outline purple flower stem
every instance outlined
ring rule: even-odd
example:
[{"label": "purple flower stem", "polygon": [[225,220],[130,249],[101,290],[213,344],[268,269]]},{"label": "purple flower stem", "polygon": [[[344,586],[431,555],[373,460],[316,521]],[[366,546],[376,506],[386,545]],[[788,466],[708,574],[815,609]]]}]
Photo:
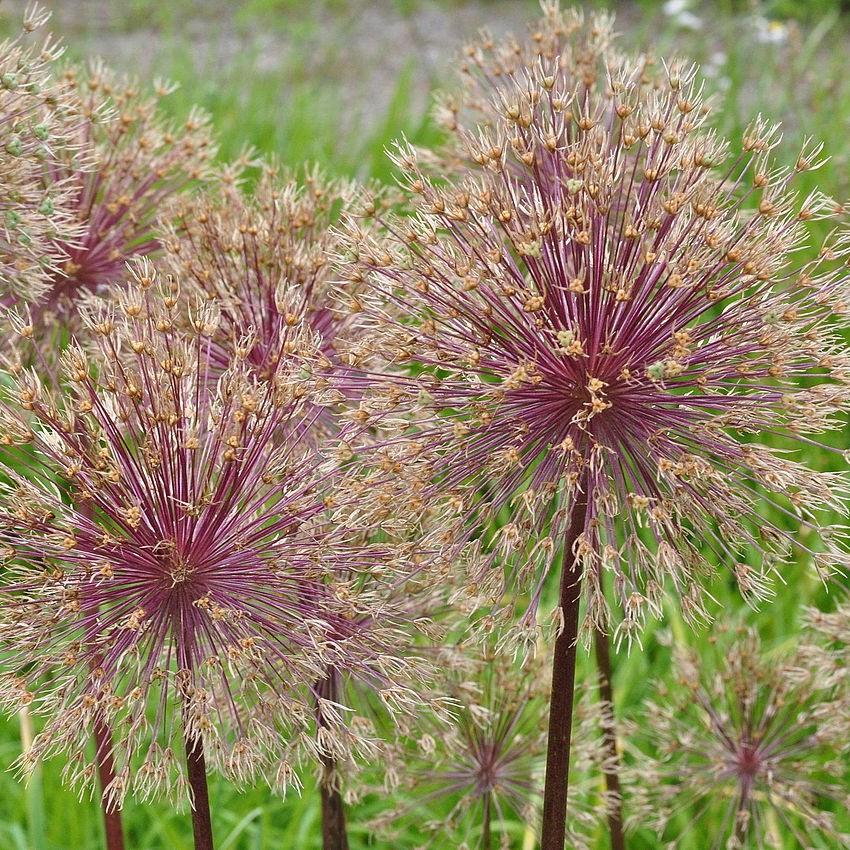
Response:
[{"label": "purple flower stem", "polygon": [[492,850],[491,821],[491,793],[487,792],[484,797],[483,804],[483,818],[482,831],[481,850]]},{"label": "purple flower stem", "polygon": [[[323,850],[349,850],[344,803],[335,781],[337,769],[334,757],[324,752],[321,756],[322,770],[319,783],[321,799]],[[333,701],[337,699],[337,672],[333,669],[328,672],[327,677],[317,683],[316,690],[321,697]],[[317,707],[317,723],[320,727],[324,722],[321,711]]]},{"label": "purple flower stem", "polygon": [[[339,790],[322,781],[320,785],[322,816],[322,826],[323,846],[324,850],[349,850],[343,801]],[[323,773],[331,775],[336,768],[333,757],[328,756],[322,756]]]},{"label": "purple flower stem", "polygon": [[101,806],[103,814],[106,850],[124,850],[125,846],[121,812],[119,808],[107,800],[107,789],[115,777],[112,738],[111,730],[102,716],[98,715],[94,722],[95,759],[101,791]]},{"label": "purple flower stem", "polygon": [[577,540],[584,530],[588,505],[588,492],[580,492],[581,484],[572,507],[564,542],[559,601],[563,619],[562,627],[555,641],[553,663],[544,794],[541,850],[564,850],[566,827],[569,769],[575,681],[577,640],[582,579],[581,566],[573,551]]},{"label": "purple flower stem", "polygon": [[214,850],[209,800],[205,761],[202,742],[195,736],[187,736],[185,742],[188,781],[191,791],[193,831],[195,850]]},{"label": "purple flower stem", "polygon": [[602,706],[601,726],[602,728],[604,755],[603,771],[607,790],[610,798],[608,802],[608,818],[611,846],[612,850],[625,850],[626,845],[624,836],[621,785],[619,775],[620,758],[618,754],[612,683],[612,670],[608,636],[598,628],[594,630],[594,643]]}]

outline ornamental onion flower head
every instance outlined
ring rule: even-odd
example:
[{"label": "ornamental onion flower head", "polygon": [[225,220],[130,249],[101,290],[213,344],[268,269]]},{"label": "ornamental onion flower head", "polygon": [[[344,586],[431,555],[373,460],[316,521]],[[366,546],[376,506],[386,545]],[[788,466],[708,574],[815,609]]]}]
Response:
[{"label": "ornamental onion flower head", "polygon": [[31,34],[45,24],[50,15],[33,5],[26,11],[21,34],[0,44],[0,182],[4,188],[0,209],[0,307],[7,306],[20,298],[32,298],[40,295],[63,261],[63,254],[56,240],[71,240],[75,234],[73,217],[67,205],[67,187],[60,182],[45,187],[43,178],[46,165],[65,148],[72,150],[74,105],[67,84],[56,75],[56,63],[64,50],[48,38],[40,44],[32,43]]},{"label": "ornamental onion flower head", "polygon": [[[25,703],[45,721],[23,764],[61,752],[68,754],[67,778],[85,783],[94,779],[84,751],[94,723],[102,720],[114,731],[116,776],[105,794],[117,806],[125,794],[186,793],[185,778],[179,763],[182,737],[203,743],[208,763],[240,784],[262,777],[281,789],[295,779],[291,754],[316,749],[313,684],[331,667],[371,680],[388,708],[410,699],[410,689],[396,686],[393,672],[404,667],[396,628],[382,628],[380,597],[358,594],[358,577],[380,571],[388,581],[408,565],[410,547],[399,546],[398,497],[379,482],[356,488],[348,480],[358,478],[312,444],[297,440],[292,422],[303,415],[312,396],[321,401],[320,380],[311,374],[316,345],[305,335],[272,379],[261,381],[237,364],[212,385],[208,379],[217,314],[212,301],[199,306],[188,329],[180,325],[181,304],[173,281],[158,282],[147,264],[141,263],[117,307],[93,303],[82,312],[90,347],[72,344],[62,356],[63,379],[58,388],[42,384],[35,369],[19,369],[1,404],[0,443],[4,468],[0,538],[4,562],[0,601],[1,699],[10,709]],[[349,713],[338,703],[328,717],[345,719],[344,735],[328,722],[322,747],[359,747]]]},{"label": "ornamental onion flower head", "polygon": [[[331,287],[330,257],[338,242],[330,227],[353,195],[353,185],[348,181],[325,178],[317,169],[305,171],[302,186],[293,176],[283,175],[275,165],[266,165],[249,196],[234,180],[222,182],[221,191],[177,200],[164,214],[162,228],[169,234],[165,241],[168,265],[198,296],[215,299],[220,305],[221,320],[215,340],[215,355],[223,370],[236,358],[245,362],[263,379],[273,374],[304,323],[319,338],[321,351],[331,365],[340,367],[340,352],[336,349],[350,320],[348,314],[341,311]],[[324,425],[332,424],[328,415],[321,420]]]},{"label": "ornamental onion flower head", "polygon": [[[448,134],[447,144],[437,153],[445,166],[486,165],[489,157],[485,151],[483,156],[470,159],[467,152],[468,139],[476,135],[480,127],[491,129],[500,123],[500,103],[503,97],[510,97],[517,78],[522,78],[530,68],[540,64],[558,79],[559,85],[577,93],[579,98],[603,94],[608,86],[608,67],[619,59],[613,45],[615,37],[613,16],[605,11],[586,15],[579,9],[561,9],[558,2],[541,2],[543,14],[540,20],[533,23],[527,38],[519,39],[511,35],[499,40],[486,30],[474,41],[465,46],[457,67],[462,85],[460,91],[447,90],[438,93],[434,113],[435,120]],[[647,67],[650,60],[640,59]]]},{"label": "ornamental onion flower head", "polygon": [[[411,813],[438,815],[423,826],[444,841],[447,835],[456,836],[458,843],[480,835],[480,841],[466,846],[491,847],[491,836],[509,816],[528,821],[535,801],[545,737],[542,720],[545,703],[540,700],[544,685],[539,663],[522,670],[503,654],[490,661],[465,655],[459,648],[439,649],[443,674],[437,686],[455,703],[454,716],[448,725],[435,722],[433,717],[425,714],[394,758],[394,773],[412,800],[381,816],[373,826],[388,835],[398,820]],[[446,815],[439,801],[448,801],[451,807]]]},{"label": "ornamental onion flower head", "polygon": [[848,716],[821,671],[794,655],[779,656],[765,651],[753,631],[722,630],[698,652],[683,649],[675,657],[676,683],[664,688],[640,719],[638,734],[645,742],[635,749],[632,782],[637,823],[656,828],[666,841],[674,836],[679,813],[686,813],[690,827],[706,837],[701,825],[711,823],[713,838],[703,846],[725,850],[784,847],[792,835],[800,847],[846,845],[848,838],[831,808],[846,812],[849,800],[847,785]]},{"label": "ornamental onion flower head", "polygon": [[[159,102],[175,89],[172,85],[157,80],[149,92],[133,80],[118,77],[99,62],[85,68],[69,67],[64,78],[72,90],[77,109],[88,119],[79,128],[79,154],[47,168],[46,187],[57,183],[73,185],[73,211],[82,231],[78,239],[58,245],[67,256],[61,271],[53,276],[50,287],[39,306],[43,314],[54,315],[67,322],[84,296],[102,291],[125,278],[125,264],[130,258],[151,255],[161,247],[154,225],[157,212],[169,198],[208,176],[215,151],[207,117],[195,108],[180,126],[164,120]],[[90,163],[84,168],[78,167],[81,155]]]},{"label": "ornamental onion flower head", "polygon": [[[468,142],[470,160],[488,152],[485,165],[443,182],[431,179],[409,146],[400,144],[395,160],[417,207],[414,216],[393,218],[367,200],[360,221],[351,218],[341,266],[352,300],[374,323],[371,348],[397,375],[386,387],[372,390],[397,414],[413,412],[421,431],[412,443],[432,472],[425,498],[450,500],[467,529],[484,529],[483,544],[507,557],[517,590],[531,594],[530,619],[580,493],[589,503],[573,552],[581,565],[589,620],[606,630],[611,616],[601,589],[601,576],[610,575],[619,614],[618,638],[632,640],[649,614],[658,614],[665,585],[674,591],[690,621],[706,618],[704,579],[729,563],[743,593],[753,604],[770,595],[770,581],[789,556],[801,554],[824,576],[848,563],[844,531],[820,532],[847,495],[845,474],[813,471],[786,451],[815,443],[847,407],[850,364],[842,338],[850,238],[846,225],[836,229],[811,260],[809,221],[841,217],[842,207],[819,193],[797,197],[795,180],[820,164],[820,146],[808,143],[790,168],[773,162],[779,128],[761,118],[752,123],[736,148],[705,127],[708,112],[694,68],[668,65],[662,88],[642,85],[642,66],[622,67],[609,80],[611,94],[580,90],[557,75],[557,57],[517,69],[491,104],[500,122]],[[511,517],[488,535],[488,523],[505,508]]]},{"label": "ornamental onion flower head", "polygon": [[[413,816],[418,826],[433,834],[433,840],[423,846],[443,846],[449,835],[463,848],[510,847],[510,822],[533,823],[540,800],[539,790],[546,741],[545,716],[549,673],[539,656],[531,657],[522,666],[492,644],[482,653],[471,654],[467,648],[442,646],[437,652],[442,672],[435,683],[436,689],[447,696],[455,708],[449,720],[424,711],[389,760],[388,782],[400,785],[392,791],[404,801],[375,820],[372,827],[383,837],[397,839],[397,826]],[[580,728],[575,738],[573,806],[569,827],[570,847],[582,850],[591,845],[594,832],[604,818],[605,801],[599,789],[601,743],[598,732],[597,704],[588,696],[577,705],[577,723]]]}]

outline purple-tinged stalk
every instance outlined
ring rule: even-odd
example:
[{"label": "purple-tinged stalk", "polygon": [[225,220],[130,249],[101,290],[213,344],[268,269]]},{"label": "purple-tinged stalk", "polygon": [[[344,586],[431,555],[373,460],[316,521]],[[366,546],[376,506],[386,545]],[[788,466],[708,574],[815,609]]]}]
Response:
[{"label": "purple-tinged stalk", "polygon": [[611,663],[608,636],[596,628],[594,632],[593,641],[599,681],[600,703],[600,724],[602,735],[602,746],[604,754],[603,773],[609,802],[608,821],[610,840],[612,850],[625,850],[626,845],[624,820],[622,802],[622,787],[620,778],[621,760],[618,745],[617,725],[613,689],[613,672]]},{"label": "purple-tinged stalk", "polygon": [[[326,752],[321,755],[320,765],[319,786],[321,802],[323,850],[348,850],[349,846],[347,835],[345,809],[340,786],[340,780],[336,760],[332,754]],[[321,736],[326,728],[326,712],[322,709],[323,704],[337,704],[339,700],[339,672],[330,668],[324,678],[316,684],[317,702],[316,713],[317,735]]]},{"label": "purple-tinged stalk", "polygon": [[[321,801],[323,846],[327,850],[347,849],[346,807],[358,800],[363,784],[351,781],[361,766],[350,749],[338,741],[351,723],[351,734],[361,741],[360,748],[364,757],[373,768],[383,766],[387,777],[390,773],[394,743],[407,734],[420,716],[427,715],[436,725],[448,723],[454,703],[432,687],[438,672],[431,649],[437,645],[443,628],[431,619],[442,604],[443,590],[432,586],[430,565],[440,557],[440,527],[423,525],[418,506],[393,513],[406,516],[405,527],[396,527],[394,533],[398,539],[400,530],[416,542],[405,544],[399,539],[399,552],[403,552],[406,565],[400,579],[385,574],[358,580],[358,594],[372,599],[373,611],[380,611],[380,620],[362,604],[360,612],[352,610],[351,617],[363,636],[375,632],[375,651],[381,653],[384,677],[365,676],[359,671],[341,669],[329,663],[323,678],[314,684],[316,726],[314,748],[318,767],[317,779]],[[400,487],[393,500],[399,503],[410,497]],[[342,704],[356,714],[347,720],[339,709]],[[394,693],[385,690],[388,680],[395,683]],[[416,517],[418,528],[411,527],[410,518]],[[368,476],[362,486],[373,486]]]},{"label": "purple-tinged stalk", "polygon": [[213,850],[214,846],[211,812],[208,789],[207,772],[203,741],[197,734],[185,734],[185,742],[186,769],[192,814],[193,836],[195,850]]},{"label": "purple-tinged stalk", "polygon": [[94,757],[97,770],[103,818],[106,850],[124,850],[124,835],[122,819],[120,809],[108,800],[109,790],[116,778],[113,754],[113,743],[111,730],[105,721],[101,716],[95,716],[92,722],[95,751]]},{"label": "purple-tinged stalk", "polygon": [[[394,622],[395,644],[387,643],[383,663],[391,669],[396,691],[390,703],[381,689],[387,682],[329,666],[323,678],[314,684],[316,729],[314,748],[318,765],[317,780],[321,802],[323,850],[348,850],[346,807],[357,800],[357,787],[351,779],[360,766],[346,746],[339,743],[340,737],[349,733],[361,740],[360,750],[372,765],[387,765],[390,742],[409,730],[416,716],[427,714],[437,723],[445,723],[451,709],[450,701],[440,694],[430,693],[426,690],[436,677],[432,662],[422,650],[414,645],[415,636],[429,632],[432,624],[427,616],[425,594],[412,592],[408,582],[403,591],[409,595],[402,607],[387,597],[386,589],[382,587],[378,595],[383,599],[382,622],[356,617],[358,627],[367,633],[375,629],[383,631],[385,641],[390,635],[390,624]],[[340,713],[340,704],[359,714],[348,720]],[[390,659],[389,652],[394,652],[395,660]]]},{"label": "purple-tinged stalk", "polygon": [[563,847],[567,828],[567,812],[576,673],[576,660],[582,591],[582,571],[578,557],[577,546],[587,520],[588,505],[587,478],[578,485],[582,490],[574,499],[564,542],[563,553],[564,562],[561,567],[559,602],[556,615],[559,621],[552,657],[552,671],[549,708],[546,768],[542,820],[542,847],[546,850]]},{"label": "purple-tinged stalk", "polygon": [[631,781],[635,824],[656,829],[664,842],[675,839],[682,813],[687,817],[685,831],[696,830],[703,836],[702,824],[714,824],[705,846],[711,850],[781,846],[789,836],[802,847],[821,841],[827,846],[845,846],[850,836],[842,831],[831,806],[846,812],[848,796],[844,783],[850,726],[845,707],[823,671],[799,654],[781,655],[763,649],[754,631],[721,630],[698,651],[683,648],[675,652],[674,678],[646,708],[634,730]]},{"label": "purple-tinged stalk", "polygon": [[[824,577],[848,564],[844,533],[821,533],[848,493],[844,474],[813,471],[776,447],[822,445],[813,435],[831,429],[850,401],[850,363],[840,333],[849,284],[843,267],[850,252],[850,234],[840,226],[811,261],[795,261],[810,238],[807,221],[842,217],[844,208],[819,193],[798,199],[794,180],[819,165],[819,146],[808,143],[790,168],[772,163],[779,129],[760,119],[746,130],[738,153],[704,126],[708,114],[694,70],[674,63],[652,88],[642,82],[643,65],[616,64],[604,95],[577,91],[558,76],[556,59],[540,58],[494,95],[495,126],[467,139],[469,158],[483,165],[460,180],[434,181],[420,168],[415,151],[402,145],[395,158],[417,211],[395,218],[369,199],[361,207],[365,224],[351,217],[341,267],[351,301],[374,325],[363,341],[363,356],[384,360],[392,377],[349,376],[348,384],[366,394],[360,404],[363,421],[409,417],[418,429],[388,443],[398,453],[402,444],[427,474],[420,491],[424,500],[448,502],[457,511],[460,540],[486,552],[485,568],[502,558],[509,569],[503,583],[487,568],[471,575],[467,593],[494,609],[511,589],[532,599],[516,633],[527,642],[536,634],[536,612],[559,553],[568,573],[557,611],[556,691],[571,684],[573,621],[585,601],[584,630],[614,631],[617,642],[636,640],[647,617],[659,615],[665,586],[674,592],[688,622],[707,620],[705,582],[727,563],[748,602],[769,598],[771,579],[790,558],[803,557]],[[544,793],[559,814],[546,822],[544,850],[561,850],[565,766],[561,763]],[[566,741],[567,718],[557,717],[553,748]],[[598,577],[610,575],[614,598],[607,600]],[[572,694],[557,694],[565,713]]]},{"label": "purple-tinged stalk", "polygon": [[[392,543],[405,521],[399,512],[405,487],[384,472],[380,481],[366,481],[311,443],[297,439],[304,415],[325,403],[314,338],[308,330],[273,378],[262,382],[237,364],[210,383],[212,339],[218,318],[214,302],[200,305],[185,328],[174,282],[156,283],[148,265],[140,264],[116,305],[94,303],[82,313],[90,350],[73,343],[63,355],[60,385],[46,385],[32,368],[13,368],[14,387],[3,392],[0,443],[6,479],[0,528],[5,567],[0,595],[0,644],[4,673],[0,695],[8,706],[33,702],[45,721],[21,767],[53,754],[66,753],[65,779],[91,785],[95,771],[84,755],[85,742],[101,719],[112,729],[114,774],[104,797],[118,807],[128,793],[143,799],[161,793],[195,801],[197,829],[204,830],[202,775],[209,767],[242,785],[262,778],[282,791],[295,780],[288,754],[303,747],[315,754],[313,683],[331,666],[373,682],[387,708],[414,702],[415,693],[394,683],[396,633],[382,628],[382,609],[357,588],[362,578],[380,571],[387,579],[408,568],[413,547]],[[339,705],[327,714],[326,743],[346,755],[370,747]],[[358,619],[374,621],[374,627],[363,630]],[[388,539],[371,543],[373,533]]]},{"label": "purple-tinged stalk", "polygon": [[43,294],[66,258],[59,243],[72,241],[77,234],[69,197],[70,189],[62,180],[45,186],[44,171],[59,156],[75,155],[74,132],[80,121],[72,91],[56,70],[63,49],[48,38],[36,44],[31,34],[46,24],[49,14],[32,5],[25,15],[21,34],[0,44],[0,131],[3,140],[0,146],[0,182],[4,188],[0,204],[0,307],[7,306],[18,299],[33,299]]}]

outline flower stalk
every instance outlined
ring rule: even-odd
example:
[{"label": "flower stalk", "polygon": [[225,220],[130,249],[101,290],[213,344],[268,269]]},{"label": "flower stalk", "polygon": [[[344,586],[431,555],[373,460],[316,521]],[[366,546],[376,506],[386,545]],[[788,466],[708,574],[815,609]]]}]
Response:
[{"label": "flower stalk", "polygon": [[95,760],[101,792],[100,797],[103,816],[105,842],[106,850],[124,850],[125,845],[121,812],[119,807],[109,798],[109,789],[115,778],[112,735],[106,719],[99,713],[94,720]]},{"label": "flower stalk", "polygon": [[589,493],[578,491],[572,508],[564,542],[559,605],[562,619],[554,647],[543,813],[541,850],[563,850],[565,841],[571,740],[575,683],[577,639],[582,578],[581,564],[575,553],[576,545],[585,527]]},{"label": "flower stalk", "polygon": [[492,814],[491,807],[492,803],[491,798],[491,792],[485,792],[483,803],[483,816],[481,846],[482,850],[492,850],[492,839],[491,822]]},{"label": "flower stalk", "polygon": [[[321,756],[320,793],[321,799],[323,850],[348,850],[348,844],[344,804],[338,785],[338,769],[335,757],[329,752],[323,752]],[[337,687],[338,673],[331,668],[325,678],[317,683],[317,692],[320,698],[334,702],[338,699]],[[319,703],[317,707],[317,726],[319,730],[328,725],[324,717]]]},{"label": "flower stalk", "polygon": [[188,781],[191,793],[191,803],[194,844],[195,850],[213,850],[214,847],[205,760],[202,741],[197,735],[187,733],[185,739],[186,760]]},{"label": "flower stalk", "polygon": [[602,745],[604,752],[603,771],[608,799],[607,804],[609,832],[612,850],[626,850],[623,821],[621,785],[619,773],[620,767],[620,759],[617,744],[616,723],[614,709],[612,678],[612,670],[608,637],[601,629],[594,629],[594,645],[602,706],[600,722],[602,734]]}]

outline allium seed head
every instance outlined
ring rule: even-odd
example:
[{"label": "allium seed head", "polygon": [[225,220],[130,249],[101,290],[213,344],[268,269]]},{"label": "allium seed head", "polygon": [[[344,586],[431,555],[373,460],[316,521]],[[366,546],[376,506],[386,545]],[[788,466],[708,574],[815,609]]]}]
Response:
[{"label": "allium seed head", "polygon": [[160,101],[174,89],[166,83],[155,82],[150,92],[130,79],[121,79],[98,62],[85,69],[71,66],[64,75],[75,110],[86,118],[76,126],[76,149],[44,169],[43,184],[48,191],[53,184],[66,187],[71,194],[71,207],[80,231],[74,239],[59,239],[56,246],[65,256],[64,264],[51,277],[36,308],[45,320],[55,317],[67,324],[84,298],[125,279],[125,262],[134,257],[150,255],[161,247],[153,223],[162,206],[173,195],[208,176],[215,151],[207,117],[195,109],[181,125],[166,122],[160,112]]},{"label": "allium seed head", "polygon": [[297,341],[289,358],[269,380],[261,381],[238,363],[210,383],[213,347],[207,321],[187,330],[179,327],[180,304],[168,282],[158,282],[147,264],[139,264],[117,307],[105,304],[83,311],[89,348],[74,344],[63,354],[60,386],[46,385],[33,370],[19,369],[0,404],[0,448],[5,470],[0,531],[4,568],[0,597],[0,645],[4,671],[0,697],[9,708],[27,703],[46,720],[25,760],[67,752],[70,779],[91,780],[84,752],[95,722],[106,721],[115,737],[116,780],[106,792],[113,805],[127,792],[143,796],[168,789],[179,797],[185,789],[178,757],[184,736],[201,739],[210,763],[240,784],[262,777],[279,787],[293,781],[292,753],[358,750],[357,725],[341,704],[326,713],[325,734],[316,744],[314,685],[332,668],[371,682],[392,709],[403,701],[392,662],[403,649],[394,619],[382,620],[385,605],[378,592],[358,593],[363,577],[378,571],[388,584],[411,567],[416,547],[401,541],[406,526],[397,520],[403,484],[388,492],[388,474],[372,484],[296,436],[322,390],[303,368],[316,354],[311,336]]},{"label": "allium seed head", "polygon": [[[425,847],[442,847],[449,836],[461,847],[512,847],[505,825],[516,820],[527,824],[535,822],[546,740],[545,713],[549,673],[539,656],[530,658],[521,666],[491,644],[484,655],[472,655],[458,647],[445,647],[438,651],[439,667],[443,672],[435,684],[455,705],[449,721],[424,712],[390,761],[390,774],[397,774],[400,787],[394,794],[410,797],[397,808],[381,815],[372,826],[385,837],[393,836],[398,825],[411,816],[435,837]],[[594,831],[605,818],[605,802],[599,790],[600,747],[597,705],[584,698],[577,707],[573,784],[571,788],[570,846],[580,850],[590,847]],[[484,831],[492,830],[491,845],[485,844]],[[422,815],[432,815],[423,824]]]},{"label": "allium seed head", "polygon": [[75,237],[75,225],[69,201],[69,187],[60,181],[45,186],[44,171],[57,157],[74,151],[75,104],[70,89],[57,73],[57,61],[64,50],[48,38],[41,43],[33,43],[31,34],[45,24],[50,16],[33,5],[25,15],[22,34],[0,44],[0,182],[4,188],[0,203],[0,307],[7,306],[18,299],[30,299],[41,295],[65,259],[59,243]]},{"label": "allium seed head", "polygon": [[[593,13],[587,17],[581,10],[570,8],[563,11],[557,2],[543,2],[543,17],[531,25],[528,38],[518,39],[510,35],[501,40],[486,31],[465,47],[458,63],[462,90],[438,92],[434,113],[436,121],[449,133],[448,145],[435,152],[445,167],[487,166],[505,161],[505,149],[499,145],[476,145],[476,141],[484,142],[505,115],[522,120],[529,115],[533,88],[528,89],[529,99],[523,97],[516,83],[528,75],[529,69],[539,67],[542,72],[541,82],[555,105],[566,105],[571,98],[604,93],[610,86],[610,70],[624,60],[613,50],[614,18],[608,13]],[[641,59],[642,64],[648,67],[648,60]]]},{"label": "allium seed head", "polygon": [[[350,182],[325,178],[317,169],[306,171],[302,185],[272,165],[264,166],[260,179],[249,195],[235,181],[223,182],[220,192],[178,201],[165,214],[162,227],[169,233],[165,241],[168,266],[200,297],[215,299],[220,305],[220,324],[213,338],[215,356],[222,370],[235,361],[242,361],[262,379],[272,375],[305,325],[320,339],[320,348],[329,365],[340,368],[342,354],[337,347],[350,320],[331,290],[330,258],[338,242],[330,227],[354,193]],[[323,417],[322,424],[330,425],[330,417]]]},{"label": "allium seed head", "polygon": [[706,824],[714,825],[704,846],[721,850],[784,847],[791,836],[802,847],[847,845],[850,835],[842,834],[831,807],[845,812],[850,801],[846,783],[846,755],[848,747],[848,716],[820,671],[794,656],[779,657],[762,649],[755,633],[724,631],[701,652],[680,651],[675,660],[677,681],[648,705],[635,733],[646,741],[634,754],[631,782],[634,788],[635,823],[655,827],[666,840],[674,837],[679,814],[684,813],[697,834],[707,838]]},{"label": "allium seed head", "polygon": [[459,650],[442,649],[441,666],[445,672],[438,685],[454,703],[454,716],[447,725],[423,714],[407,745],[396,755],[402,788],[413,796],[410,802],[380,817],[374,826],[381,831],[389,830],[406,815],[434,811],[436,801],[445,800],[452,804],[449,813],[424,825],[436,834],[437,844],[451,834],[459,842],[481,834],[485,820],[495,825],[511,815],[531,819],[545,738],[542,721],[543,680],[539,663],[524,672],[502,655],[491,662],[466,656]]},{"label": "allium seed head", "polygon": [[[641,83],[642,65],[620,70],[615,97],[566,78],[556,100],[547,77],[559,68],[558,56],[511,69],[494,96],[491,141],[504,153],[450,181],[434,180],[420,167],[415,150],[401,144],[395,159],[417,208],[409,218],[373,213],[374,227],[351,217],[342,263],[350,297],[374,323],[373,349],[397,376],[371,393],[398,417],[412,413],[417,423],[416,454],[432,475],[424,498],[446,497],[471,535],[505,510],[511,515],[478,542],[516,565],[516,587],[532,595],[531,617],[578,492],[590,503],[574,550],[583,571],[590,620],[606,628],[610,617],[599,577],[611,575],[618,612],[618,639],[632,640],[649,614],[658,614],[665,587],[675,592],[689,621],[707,618],[703,583],[719,563],[730,564],[744,596],[754,604],[770,595],[770,580],[792,554],[807,557],[823,577],[848,563],[844,531],[819,534],[847,497],[846,475],[813,471],[786,450],[819,443],[813,435],[836,426],[849,401],[850,364],[840,330],[846,323],[850,230],[840,225],[812,259],[797,259],[811,240],[808,221],[842,216],[843,208],[818,193],[798,198],[794,180],[818,164],[818,146],[808,145],[792,168],[780,167],[770,156],[779,139],[777,127],[759,118],[748,128],[737,152],[708,128],[695,70],[671,64],[657,87]],[[521,104],[519,111],[501,107],[508,90]],[[807,533],[800,534],[770,517],[786,517]]]}]

